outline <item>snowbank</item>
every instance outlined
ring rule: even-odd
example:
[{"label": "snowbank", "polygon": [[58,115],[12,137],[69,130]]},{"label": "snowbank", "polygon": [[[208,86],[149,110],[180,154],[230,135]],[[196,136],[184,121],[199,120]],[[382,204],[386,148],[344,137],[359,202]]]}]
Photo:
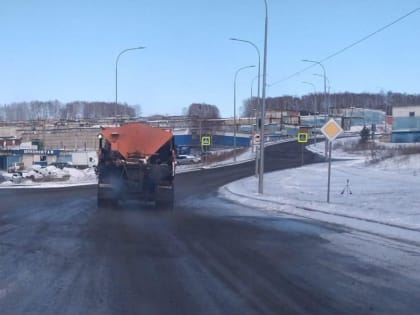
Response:
[{"label": "snowbank", "polygon": [[20,173],[10,174],[2,172],[0,175],[6,180],[0,183],[0,188],[11,187],[17,188],[22,187],[44,187],[42,188],[53,187],[74,186],[81,185],[88,185],[95,184],[97,180],[95,172],[93,168],[89,168],[82,170],[71,168],[66,168],[60,169],[53,166],[42,167],[35,164],[31,169]]}]

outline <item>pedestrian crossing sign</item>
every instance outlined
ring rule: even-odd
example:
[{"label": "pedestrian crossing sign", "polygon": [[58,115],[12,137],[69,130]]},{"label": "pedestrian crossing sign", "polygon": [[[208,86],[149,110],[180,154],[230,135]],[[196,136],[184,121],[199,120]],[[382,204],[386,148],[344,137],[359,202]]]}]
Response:
[{"label": "pedestrian crossing sign", "polygon": [[202,136],[201,139],[201,145],[204,146],[210,146],[211,144],[211,136]]},{"label": "pedestrian crossing sign", "polygon": [[308,133],[306,132],[299,132],[297,138],[299,143],[307,143],[308,141]]}]

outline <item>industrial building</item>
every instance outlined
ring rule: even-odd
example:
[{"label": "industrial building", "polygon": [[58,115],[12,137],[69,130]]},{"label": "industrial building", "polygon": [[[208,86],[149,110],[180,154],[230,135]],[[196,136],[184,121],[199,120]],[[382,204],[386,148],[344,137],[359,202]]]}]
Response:
[{"label": "industrial building", "polygon": [[420,142],[420,105],[413,105],[409,106],[403,106],[393,107],[392,134],[391,136],[392,142],[401,143],[405,142],[409,143],[416,142]]}]

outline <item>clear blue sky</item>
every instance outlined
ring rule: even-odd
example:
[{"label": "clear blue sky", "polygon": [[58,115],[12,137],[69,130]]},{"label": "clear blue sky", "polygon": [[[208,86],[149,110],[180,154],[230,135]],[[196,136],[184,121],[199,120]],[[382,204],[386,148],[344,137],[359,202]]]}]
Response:
[{"label": "clear blue sky", "polygon": [[[119,63],[118,101],[141,105],[143,114],[179,114],[193,102],[204,102],[218,106],[223,117],[233,116],[233,82],[235,71],[240,67],[258,63],[255,49],[247,44],[229,41],[230,36],[255,42],[263,54],[264,16],[264,0],[258,0],[88,0],[1,0],[0,5],[0,105],[17,101],[46,100],[58,99],[63,102],[78,100],[111,102],[115,100],[115,58],[122,49],[138,46],[147,46],[145,50],[130,51],[122,56]],[[267,0],[269,7],[268,60],[268,83],[277,82],[308,65],[302,59],[320,60],[420,6],[420,0]],[[397,92],[420,93],[420,10],[413,15],[351,49],[324,63],[332,92],[377,92],[391,90]],[[268,96],[301,95],[314,91],[304,81],[312,82],[320,93],[323,89],[322,78],[312,74],[322,72],[319,66],[300,75],[274,85],[267,90]],[[240,71],[237,82],[237,105],[239,110],[243,100],[250,96],[252,80],[258,72],[257,68]],[[258,87],[254,84],[254,95]]]}]

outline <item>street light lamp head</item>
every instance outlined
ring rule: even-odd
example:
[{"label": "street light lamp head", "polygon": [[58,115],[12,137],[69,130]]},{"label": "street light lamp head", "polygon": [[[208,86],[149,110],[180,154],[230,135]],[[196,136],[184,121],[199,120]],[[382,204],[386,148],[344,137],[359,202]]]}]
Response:
[{"label": "street light lamp head", "polygon": [[317,61],[315,61],[307,59],[303,59],[300,61],[305,62],[312,62],[317,63]]},{"label": "street light lamp head", "polygon": [[304,84],[315,85],[313,83],[305,81],[300,82]]},{"label": "street light lamp head", "polygon": [[117,55],[115,63],[115,105],[118,105],[118,68],[119,58],[125,53],[129,51],[145,49],[147,47],[143,46],[137,46],[139,47],[128,48],[123,50]]},{"label": "street light lamp head", "polygon": [[254,66],[256,65],[247,65],[249,66],[245,66],[240,68],[236,70],[235,75],[235,80],[236,82],[236,78],[239,72],[245,69],[252,68],[256,67]]}]

